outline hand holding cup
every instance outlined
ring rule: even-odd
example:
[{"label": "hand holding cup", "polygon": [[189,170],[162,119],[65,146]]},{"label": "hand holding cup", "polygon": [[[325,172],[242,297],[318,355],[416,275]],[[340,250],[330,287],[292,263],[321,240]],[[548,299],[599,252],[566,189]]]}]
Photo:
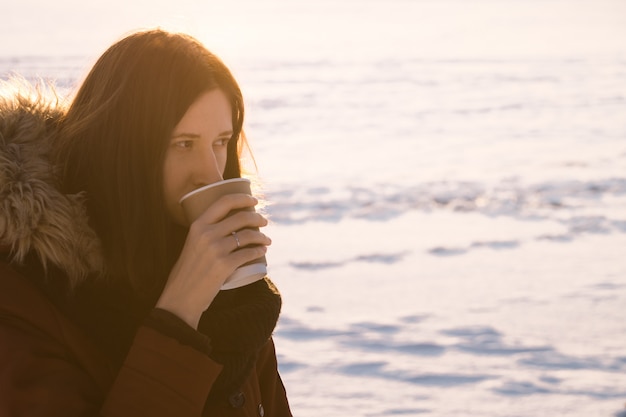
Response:
[{"label": "hand holding cup", "polygon": [[[231,194],[238,193],[251,195],[251,185],[250,180],[242,178],[235,178],[217,182],[197,189],[183,196],[180,201],[189,224],[194,221],[210,206],[221,197]],[[267,263],[265,255],[241,265],[225,282],[221,289],[225,290],[237,288],[251,283],[261,279],[267,274]],[[231,234],[236,245],[236,250],[243,248],[240,240],[237,234],[240,231],[233,231]],[[253,207],[246,208],[232,211],[227,216],[231,216],[242,210],[254,211]],[[252,229],[258,231],[258,227]]]},{"label": "hand holding cup", "polygon": [[182,206],[190,226],[186,241],[178,260],[172,269],[156,307],[165,309],[175,314],[195,328],[203,311],[207,308],[220,290],[228,290],[249,284],[264,277],[266,273],[265,253],[272,240],[259,231],[259,227],[267,225],[267,220],[255,211],[254,207],[258,201],[250,194],[250,182],[246,179],[233,179],[218,182],[189,193],[181,199]]}]

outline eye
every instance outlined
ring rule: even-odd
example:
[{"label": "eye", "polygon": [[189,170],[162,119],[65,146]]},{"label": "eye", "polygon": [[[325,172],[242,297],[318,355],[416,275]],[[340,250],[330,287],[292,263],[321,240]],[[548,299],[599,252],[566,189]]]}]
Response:
[{"label": "eye", "polygon": [[217,139],[214,143],[213,146],[219,147],[223,147],[227,146],[230,140],[230,137],[225,137]]},{"label": "eye", "polygon": [[193,144],[193,141],[191,140],[179,140],[181,141],[176,141],[174,144],[175,147],[185,149],[192,148]]}]

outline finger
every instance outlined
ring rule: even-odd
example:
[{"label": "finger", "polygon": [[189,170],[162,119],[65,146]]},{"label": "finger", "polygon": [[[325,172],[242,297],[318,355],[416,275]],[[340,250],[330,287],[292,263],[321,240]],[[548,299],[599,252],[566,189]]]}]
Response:
[{"label": "finger", "polygon": [[267,246],[258,245],[239,249],[235,251],[230,254],[228,259],[234,266],[233,270],[249,262],[264,256],[267,251]]},{"label": "finger", "polygon": [[229,234],[233,231],[237,231],[248,228],[255,229],[262,227],[267,226],[268,221],[262,214],[252,211],[241,211],[229,216],[218,224],[215,225],[220,228],[224,228],[225,234]]},{"label": "finger", "polygon": [[225,245],[234,251],[251,246],[260,245],[269,246],[272,242],[270,238],[257,230],[249,229],[243,229],[236,232],[231,233],[231,235],[226,237]]}]

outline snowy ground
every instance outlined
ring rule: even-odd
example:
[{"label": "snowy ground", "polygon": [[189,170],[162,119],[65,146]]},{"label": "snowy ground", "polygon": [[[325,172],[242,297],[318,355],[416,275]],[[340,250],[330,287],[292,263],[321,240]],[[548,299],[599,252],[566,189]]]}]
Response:
[{"label": "snowy ground", "polygon": [[626,403],[626,324],[622,317],[626,300],[626,263],[623,259],[626,246],[626,198],[622,195],[618,208],[622,220],[606,230],[595,216],[568,222],[442,211],[413,211],[385,220],[360,219],[273,226],[268,231],[276,242],[270,252],[271,271],[285,298],[284,312],[276,336],[282,373],[290,392],[294,409],[299,416],[327,415],[380,416],[402,415],[449,416],[455,415],[500,416],[563,415],[588,416],[615,416]]}]

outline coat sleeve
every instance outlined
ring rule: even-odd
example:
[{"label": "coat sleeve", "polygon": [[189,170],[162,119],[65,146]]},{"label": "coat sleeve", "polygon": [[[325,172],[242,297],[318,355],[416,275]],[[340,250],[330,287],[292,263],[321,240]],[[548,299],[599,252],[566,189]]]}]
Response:
[{"label": "coat sleeve", "polygon": [[221,366],[214,362],[206,355],[189,346],[180,344],[177,340],[165,336],[150,328],[141,327],[132,347],[106,398],[102,410],[102,415],[108,417],[145,416],[200,416],[212,385],[221,370]]},{"label": "coat sleeve", "polygon": [[200,416],[209,391],[222,367],[197,350],[148,327],[141,327],[122,367],[108,388],[99,386],[93,378],[67,351],[63,345],[51,340],[46,334],[13,318],[0,317],[0,416],[52,417],[97,416],[111,417],[142,416]]}]

